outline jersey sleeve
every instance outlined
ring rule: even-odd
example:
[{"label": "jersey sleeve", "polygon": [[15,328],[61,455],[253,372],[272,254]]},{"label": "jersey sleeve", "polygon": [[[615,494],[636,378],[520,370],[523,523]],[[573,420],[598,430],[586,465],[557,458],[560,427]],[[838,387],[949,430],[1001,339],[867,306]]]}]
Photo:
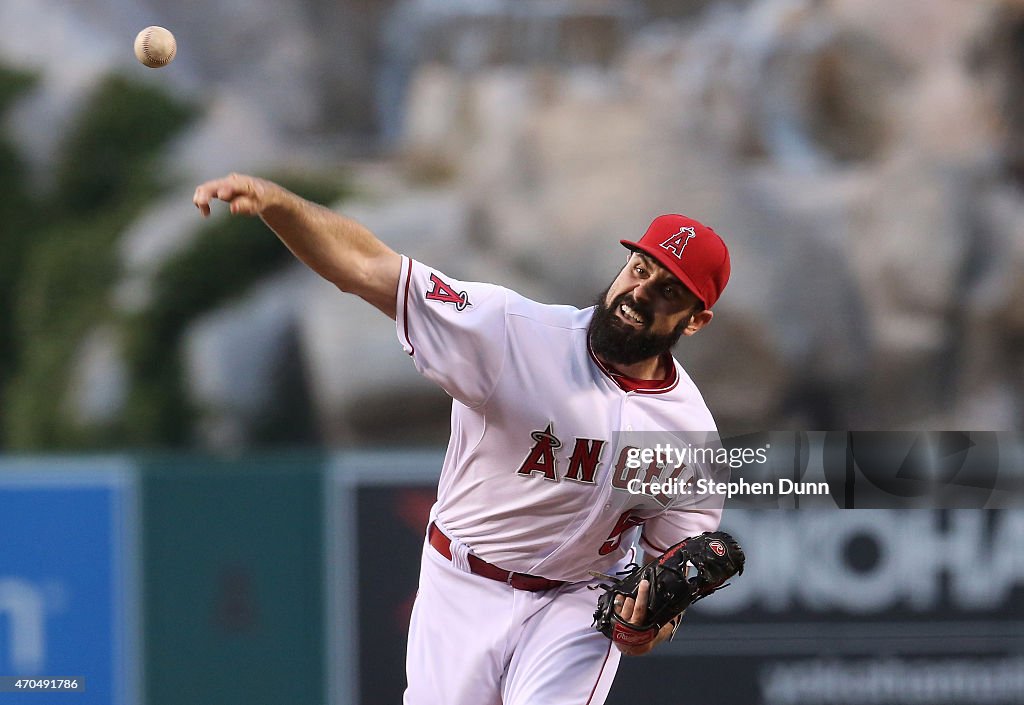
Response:
[{"label": "jersey sleeve", "polygon": [[[698,491],[691,495],[681,494],[660,513],[646,521],[640,534],[640,544],[643,550],[653,555],[660,555],[673,545],[684,539],[704,532],[717,530],[721,520],[725,499],[724,494]],[[694,460],[689,467],[690,479],[719,483],[728,481],[730,474],[729,467],[719,462],[700,460]],[[688,442],[698,442],[700,446],[712,449],[720,447],[720,441],[717,431],[703,433],[690,432],[683,436]]]},{"label": "jersey sleeve", "polygon": [[444,389],[450,396],[471,408],[486,402],[495,387],[503,364],[506,350],[508,290],[492,284],[459,281],[409,258],[403,257],[397,302],[396,328],[399,340],[407,354],[411,356],[418,371]]},{"label": "jersey sleeve", "polygon": [[671,509],[647,521],[642,528],[639,542],[642,549],[653,556],[661,555],[670,547],[685,538],[698,535],[703,532],[717,530],[721,519],[722,511],[721,507],[706,507],[702,508]]}]

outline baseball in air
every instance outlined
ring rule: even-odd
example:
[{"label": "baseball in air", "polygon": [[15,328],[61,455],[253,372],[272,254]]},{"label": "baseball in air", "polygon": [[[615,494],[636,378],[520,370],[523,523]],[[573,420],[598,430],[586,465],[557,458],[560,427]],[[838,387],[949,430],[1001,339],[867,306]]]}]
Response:
[{"label": "baseball in air", "polygon": [[176,54],[176,41],[173,34],[164,27],[156,26],[149,26],[137,34],[134,44],[135,55],[142,64],[151,68],[158,68],[168,65],[174,58]]}]

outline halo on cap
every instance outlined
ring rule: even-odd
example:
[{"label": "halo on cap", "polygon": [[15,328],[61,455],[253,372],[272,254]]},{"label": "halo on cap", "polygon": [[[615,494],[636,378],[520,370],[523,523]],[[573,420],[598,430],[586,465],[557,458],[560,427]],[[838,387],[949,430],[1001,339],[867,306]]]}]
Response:
[{"label": "halo on cap", "polygon": [[731,271],[731,263],[728,249],[721,237],[712,229],[693,219],[679,214],[664,214],[654,219],[640,241],[620,240],[621,244],[631,250],[641,252],[651,257],[675,276],[709,309],[717,302],[728,281]]}]

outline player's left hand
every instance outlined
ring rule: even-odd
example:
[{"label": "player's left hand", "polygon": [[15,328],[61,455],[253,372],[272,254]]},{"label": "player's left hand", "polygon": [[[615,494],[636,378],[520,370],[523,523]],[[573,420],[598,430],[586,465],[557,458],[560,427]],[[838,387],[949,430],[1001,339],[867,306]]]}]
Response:
[{"label": "player's left hand", "polygon": [[[616,613],[625,620],[633,624],[639,625],[645,623],[650,585],[649,581],[645,579],[639,582],[636,599],[631,597],[617,598],[622,600],[621,604],[616,601]],[[654,647],[670,638],[674,629],[674,623],[667,623],[659,631],[655,639],[645,644],[637,645],[628,645],[616,641],[616,646],[624,655],[638,656],[650,652]]]},{"label": "player's left hand", "polygon": [[656,645],[669,638],[689,606],[727,585],[726,580],[743,572],[745,556],[738,543],[725,531],[715,531],[684,539],[644,565],[631,564],[623,578],[617,578],[594,572],[594,577],[610,579],[610,583],[597,585],[605,591],[598,599],[593,626],[618,646],[623,653],[634,655],[647,653]]}]

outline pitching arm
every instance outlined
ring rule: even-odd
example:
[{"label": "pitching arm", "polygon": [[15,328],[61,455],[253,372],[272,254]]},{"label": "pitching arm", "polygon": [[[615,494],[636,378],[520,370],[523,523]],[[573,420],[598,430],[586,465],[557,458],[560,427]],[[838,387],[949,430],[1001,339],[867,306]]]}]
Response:
[{"label": "pitching arm", "polygon": [[238,215],[259,216],[299,260],[343,291],[357,295],[393,319],[396,315],[398,282],[401,269],[401,257],[358,222],[305,199],[268,180],[234,173],[226,177],[202,183],[196,190],[193,201],[204,217],[210,215],[212,199],[220,200],[229,204],[230,213]]}]

